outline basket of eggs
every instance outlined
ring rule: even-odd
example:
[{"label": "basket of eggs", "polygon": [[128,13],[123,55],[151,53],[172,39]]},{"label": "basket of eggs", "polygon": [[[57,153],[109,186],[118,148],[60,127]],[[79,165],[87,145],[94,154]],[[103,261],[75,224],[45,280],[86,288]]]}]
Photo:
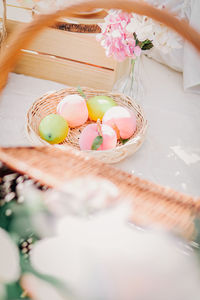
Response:
[{"label": "basket of eggs", "polygon": [[94,156],[104,162],[109,163],[115,163],[134,153],[141,145],[144,140],[147,127],[147,122],[139,105],[135,103],[132,99],[122,94],[116,94],[105,91],[79,87],[77,88],[69,88],[46,94],[34,102],[27,114],[27,129],[28,137],[34,145],[39,145],[44,144],[64,148],[71,146],[76,149],[83,151]]}]

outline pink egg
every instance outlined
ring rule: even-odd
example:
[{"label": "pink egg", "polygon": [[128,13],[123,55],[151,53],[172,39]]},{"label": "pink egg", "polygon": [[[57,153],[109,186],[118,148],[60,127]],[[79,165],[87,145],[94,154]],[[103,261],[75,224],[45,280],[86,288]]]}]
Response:
[{"label": "pink egg", "polygon": [[[79,143],[81,150],[92,150],[92,146],[95,139],[99,134],[98,125],[96,124],[90,124],[84,128],[80,136]],[[103,143],[101,145],[97,150],[107,150],[115,148],[117,143],[117,137],[115,131],[109,126],[105,125],[101,125],[101,131],[103,139]]]},{"label": "pink egg", "polygon": [[105,114],[103,118],[102,123],[110,126],[117,132],[118,138],[120,137],[123,139],[127,139],[131,137],[134,133],[136,129],[136,117],[134,113],[130,110],[121,106],[117,106],[110,108]]},{"label": "pink egg", "polygon": [[88,117],[88,111],[85,99],[79,95],[77,94],[73,94],[75,95],[70,95],[66,96],[63,100],[61,100],[57,107],[57,113],[61,115],[68,123],[69,126],[73,128],[73,127],[77,127],[82,125],[87,121]]}]

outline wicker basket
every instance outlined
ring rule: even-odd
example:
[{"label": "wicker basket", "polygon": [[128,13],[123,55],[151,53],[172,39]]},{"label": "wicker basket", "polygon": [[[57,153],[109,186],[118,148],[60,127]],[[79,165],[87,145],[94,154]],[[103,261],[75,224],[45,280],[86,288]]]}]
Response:
[{"label": "wicker basket", "polygon": [[[120,141],[116,148],[110,150],[98,151],[83,151],[88,154],[92,155],[97,158],[104,162],[109,163],[114,163],[118,162],[122,160],[126,157],[136,152],[143,142],[144,140],[147,127],[147,122],[141,109],[139,105],[135,103],[132,99],[121,94],[117,94],[109,93],[106,91],[94,90],[86,88],[83,88],[83,91],[88,98],[97,95],[107,95],[113,98],[117,104],[128,108],[135,112],[137,119],[137,127],[136,131],[129,141],[123,145]],[[62,90],[48,94],[47,94],[36,101],[29,110],[27,116],[27,130],[28,136],[33,145],[48,145],[50,144],[41,139],[38,132],[38,128],[41,120],[46,116],[52,113],[56,113],[56,108],[58,104],[66,95],[73,94],[77,94],[77,88],[70,88]],[[92,122],[88,122],[82,126],[77,128],[71,129],[66,140],[62,144],[63,147],[70,146],[76,149],[80,150],[79,145],[79,139],[80,133],[85,126]]]},{"label": "wicker basket", "polygon": [[93,177],[101,178],[112,181],[119,189],[121,201],[129,198],[132,202],[132,211],[131,220],[137,225],[142,227],[157,226],[174,232],[183,236],[188,239],[192,239],[195,233],[194,220],[200,209],[200,200],[177,192],[171,189],[162,187],[148,181],[122,171],[112,166],[103,163],[90,156],[86,155],[82,152],[69,148],[62,151],[54,147],[32,147],[0,148],[0,160],[12,169],[27,175],[40,183],[40,184],[59,189],[67,182],[72,179],[79,178],[83,178],[89,175]]}]

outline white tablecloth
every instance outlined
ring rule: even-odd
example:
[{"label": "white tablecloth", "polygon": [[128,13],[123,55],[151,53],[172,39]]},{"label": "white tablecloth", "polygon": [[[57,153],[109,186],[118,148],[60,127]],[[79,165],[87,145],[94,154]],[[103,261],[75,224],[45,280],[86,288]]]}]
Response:
[{"label": "white tablecloth", "polygon": [[[143,57],[143,74],[142,76],[145,89],[145,97],[142,103],[149,125],[146,141],[137,153],[120,163],[116,164],[117,167],[146,179],[148,179],[162,185],[168,186],[182,192],[190,194],[194,196],[200,196],[200,96],[195,94],[185,93],[183,92],[182,74],[176,72],[150,59]],[[0,146],[6,146],[29,145],[25,132],[26,113],[32,103],[40,96],[48,91],[62,88],[64,85],[57,83],[34,78],[21,75],[11,74],[9,82],[0,98]]]}]

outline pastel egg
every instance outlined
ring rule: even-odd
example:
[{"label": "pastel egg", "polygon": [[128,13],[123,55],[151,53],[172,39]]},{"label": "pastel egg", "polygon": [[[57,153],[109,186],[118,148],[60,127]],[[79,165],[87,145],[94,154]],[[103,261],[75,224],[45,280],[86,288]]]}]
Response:
[{"label": "pastel egg", "polygon": [[88,118],[88,111],[85,99],[79,95],[77,94],[73,94],[75,95],[69,95],[65,97],[65,98],[61,100],[57,107],[57,113],[61,115],[68,123],[69,126],[73,128],[76,127],[83,125],[87,120]]},{"label": "pastel egg", "polygon": [[46,141],[51,144],[56,144],[61,143],[64,141],[68,134],[69,129],[66,120],[61,116],[57,114],[50,114],[42,119],[39,126],[39,133],[40,137]]},{"label": "pastel egg", "polygon": [[99,95],[89,98],[87,101],[87,106],[90,120],[95,121],[99,120],[98,119],[102,120],[103,117],[106,111],[112,107],[117,105],[115,101],[110,97],[103,95]]},{"label": "pastel egg", "polygon": [[[92,150],[92,146],[94,142],[94,141],[99,135],[98,125],[96,124],[90,124],[85,127],[80,135],[79,143],[81,150]],[[101,131],[103,139],[103,143],[101,144],[97,150],[107,150],[115,148],[117,143],[117,137],[115,131],[109,126],[105,125],[101,125]]]},{"label": "pastel egg", "polygon": [[130,110],[121,106],[117,106],[109,109],[105,114],[103,118],[102,123],[110,126],[116,131],[118,138],[127,139],[131,137],[134,133],[136,129],[136,117],[134,113]]}]

